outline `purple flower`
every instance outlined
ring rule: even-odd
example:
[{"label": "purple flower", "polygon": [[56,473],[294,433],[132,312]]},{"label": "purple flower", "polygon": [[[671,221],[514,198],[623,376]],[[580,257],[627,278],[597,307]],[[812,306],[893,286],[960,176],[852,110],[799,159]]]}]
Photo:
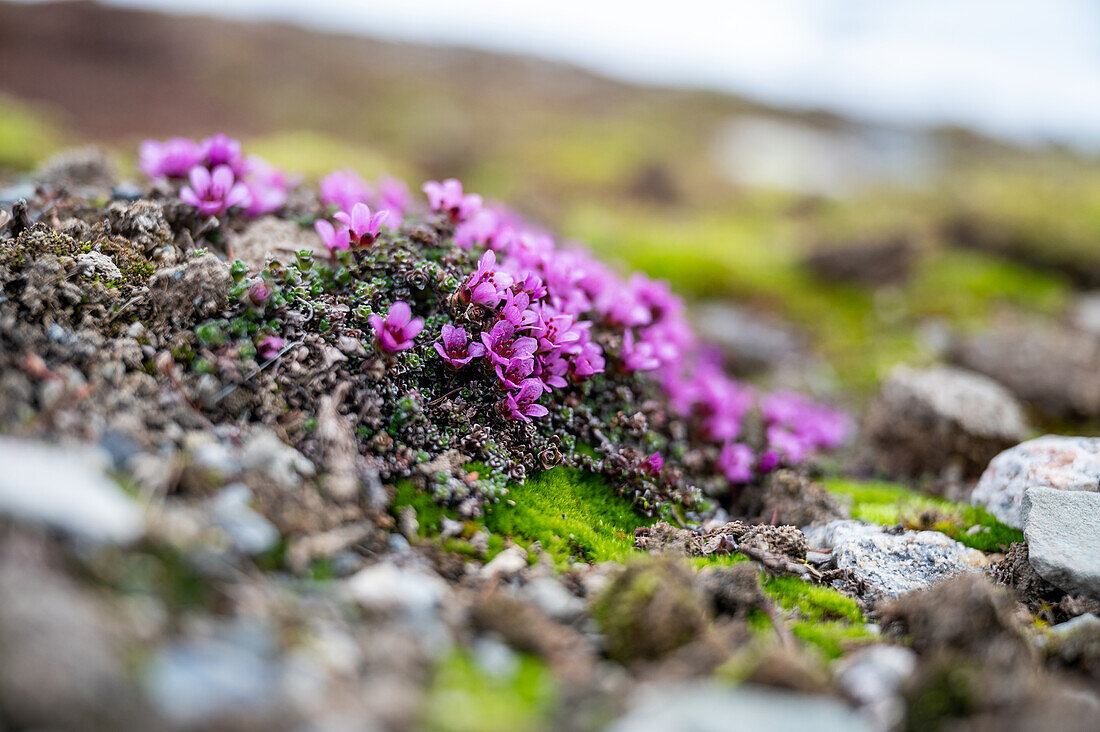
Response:
[{"label": "purple flower", "polygon": [[509,322],[518,329],[530,327],[535,322],[537,317],[535,312],[529,309],[530,297],[527,293],[508,290],[505,294],[505,304],[498,313],[498,318]]},{"label": "purple flower", "polygon": [[766,422],[770,425],[784,428],[796,436],[807,450],[836,447],[843,443],[850,429],[848,417],[843,413],[816,403],[800,395],[788,392],[778,392],[770,395],[762,401],[761,412]]},{"label": "purple flower", "polygon": [[541,382],[535,378],[529,378],[522,382],[518,391],[509,393],[502,404],[502,408],[505,414],[511,418],[531,422],[531,417],[541,417],[549,413],[547,408],[536,403],[543,391]]},{"label": "purple flower", "polygon": [[[502,387],[510,391],[515,391],[521,388],[522,381],[531,375],[535,366],[535,361],[530,358],[518,358],[511,358],[507,364],[496,364],[494,368]],[[540,388],[542,383],[540,380]]]},{"label": "purple flower", "polygon": [[189,175],[190,185],[182,187],[179,197],[186,203],[198,209],[201,214],[209,216],[219,215],[236,206],[247,206],[251,203],[247,187],[242,183],[236,182],[232,169],[227,165],[219,165],[211,172],[201,166],[192,167]]},{"label": "purple flower", "polygon": [[314,224],[315,229],[321,238],[324,245],[329,251],[332,258],[335,259],[337,251],[350,249],[350,233],[345,227],[338,230],[329,222],[323,219],[318,219]]},{"label": "purple flower", "polygon": [[150,139],[143,142],[139,150],[139,167],[150,178],[166,177],[171,178],[184,178],[194,166],[198,165],[202,159],[202,151],[196,143],[189,139],[181,137],[173,137],[163,142]]},{"label": "purple flower", "polygon": [[473,358],[484,356],[486,348],[479,342],[468,342],[468,336],[466,330],[461,327],[456,327],[450,324],[446,324],[442,326],[441,335],[442,343],[438,342],[433,344],[434,348],[447,363],[456,368],[468,365]]},{"label": "purple flower", "polygon": [[266,283],[261,280],[252,284],[248,289],[247,294],[250,301],[254,306],[259,307],[264,306],[273,293],[273,289]]},{"label": "purple flower", "polygon": [[605,369],[605,361],[602,350],[598,344],[590,341],[582,345],[579,352],[575,355],[571,365],[571,376],[575,382],[583,381],[598,373],[603,373]]},{"label": "purple flower", "polygon": [[459,224],[455,229],[453,240],[454,245],[462,249],[469,249],[476,245],[483,246],[489,242],[499,226],[499,217],[491,210],[481,210],[468,219]]},{"label": "purple flower", "polygon": [[560,353],[544,353],[536,356],[532,373],[543,382],[545,390],[549,392],[554,388],[562,388],[568,385],[565,377],[569,372],[570,364]]},{"label": "purple flower", "polygon": [[725,476],[729,482],[738,484],[750,481],[753,475],[752,467],[753,459],[753,452],[748,446],[738,443],[726,443],[721,450],[716,466]]},{"label": "purple flower", "polygon": [[495,307],[500,300],[504,291],[512,285],[513,279],[511,275],[496,267],[496,254],[489,249],[480,259],[475,271],[460,289],[459,294],[463,302],[481,304],[491,307]]},{"label": "purple flower", "polygon": [[478,194],[463,194],[462,184],[456,179],[451,178],[442,182],[430,181],[425,183],[422,189],[429,199],[429,203],[432,210],[446,213],[454,223],[459,223],[469,218],[481,208],[482,200]]},{"label": "purple flower", "polygon": [[358,203],[353,206],[350,215],[344,211],[337,212],[333,217],[348,227],[350,234],[350,242],[353,247],[369,247],[374,243],[383,222],[388,218],[389,212],[385,210],[372,214],[370,209],[365,203]]},{"label": "purple flower", "polygon": [[581,334],[572,314],[556,314],[552,308],[543,307],[536,314],[536,319],[530,329],[530,334],[539,341],[539,352],[549,352],[580,340]]},{"label": "purple flower", "polygon": [[323,204],[336,207],[344,211],[351,211],[356,203],[366,203],[371,196],[371,191],[363,180],[355,171],[348,169],[335,171],[321,179],[319,183],[320,191],[320,199]]},{"label": "purple flower", "polygon": [[271,359],[282,349],[285,344],[285,339],[275,336],[268,336],[260,341],[257,347],[257,352],[260,357],[265,360]]},{"label": "purple flower", "polygon": [[653,344],[643,340],[636,342],[633,330],[627,329],[624,334],[622,350],[622,368],[627,373],[633,373],[639,371],[648,371],[656,369],[661,365],[661,361],[657,358]]},{"label": "purple flower", "polygon": [[387,315],[384,319],[377,314],[369,316],[368,320],[375,333],[377,344],[382,351],[393,353],[409,349],[414,345],[413,340],[420,333],[424,326],[424,321],[420,318],[412,318],[411,310],[408,304],[402,301],[396,301],[390,305]]},{"label": "purple flower", "polygon": [[757,463],[757,470],[761,473],[768,473],[776,469],[780,463],[780,455],[774,450],[770,449],[764,451],[760,456]]},{"label": "purple flower", "polygon": [[658,475],[663,468],[664,460],[659,451],[657,451],[647,458],[642,464],[642,469],[654,476]]},{"label": "purple flower", "polygon": [[532,360],[538,343],[534,338],[526,336],[515,338],[515,326],[507,321],[498,321],[489,332],[482,332],[480,337],[487,350],[487,354],[494,364],[505,366],[514,358]]},{"label": "purple flower", "polygon": [[776,451],[785,459],[788,464],[795,464],[801,462],[812,448],[801,436],[778,425],[770,425],[766,431],[768,447]]},{"label": "purple flower", "polygon": [[245,161],[245,184],[249,191],[251,202],[244,214],[249,217],[255,217],[278,210],[286,203],[289,186],[285,173],[261,158],[253,156]]},{"label": "purple flower", "polygon": [[228,166],[236,173],[242,172],[244,161],[241,150],[241,145],[239,141],[229,137],[222,132],[200,141],[203,162],[207,168],[213,169],[222,165]]},{"label": "purple flower", "polygon": [[389,211],[389,221],[391,228],[399,228],[403,222],[404,214],[408,211],[410,204],[410,194],[407,186],[403,181],[390,177],[386,177],[379,182],[378,209]]}]

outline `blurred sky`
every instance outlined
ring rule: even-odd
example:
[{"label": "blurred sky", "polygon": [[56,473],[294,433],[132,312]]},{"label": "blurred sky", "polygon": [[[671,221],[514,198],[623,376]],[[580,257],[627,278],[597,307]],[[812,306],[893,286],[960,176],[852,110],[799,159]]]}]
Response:
[{"label": "blurred sky", "polygon": [[572,0],[533,3],[526,0],[111,0],[112,4],[237,17],[285,20],[310,27],[396,39],[443,43],[532,54],[573,63],[627,80],[698,86],[731,91],[777,104],[826,108],[878,121],[909,123],[955,123],[1021,142],[1053,140],[1100,150],[1100,2],[1090,0],[682,0],[666,3]]}]

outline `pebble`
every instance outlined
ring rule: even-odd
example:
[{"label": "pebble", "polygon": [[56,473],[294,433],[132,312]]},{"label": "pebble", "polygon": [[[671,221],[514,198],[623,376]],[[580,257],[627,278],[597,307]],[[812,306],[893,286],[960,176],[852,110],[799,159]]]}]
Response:
[{"label": "pebble", "polygon": [[275,548],[280,538],[279,530],[267,519],[251,507],[253,493],[245,484],[235,483],[224,488],[212,499],[211,508],[214,519],[230,538],[237,551],[253,556],[265,553]]},{"label": "pebble", "polygon": [[301,475],[307,477],[314,475],[315,469],[312,463],[294,448],[281,441],[275,433],[267,429],[256,429],[248,439],[241,451],[239,456],[244,469],[261,471],[286,488],[293,488],[299,484]]},{"label": "pebble", "polygon": [[512,546],[502,551],[498,554],[482,568],[481,573],[483,577],[498,577],[504,579],[510,579],[520,574],[528,565],[527,552],[520,547]]},{"label": "pebble", "polygon": [[807,528],[806,538],[812,548],[832,547],[836,565],[840,569],[850,570],[856,579],[866,585],[868,598],[895,597],[910,591],[927,587],[938,581],[959,573],[985,567],[988,562],[983,554],[934,531],[904,531],[898,534],[885,533],[884,527],[853,520],[838,520],[820,527]]},{"label": "pebble", "polygon": [[361,570],[346,581],[346,586],[352,597],[365,609],[377,612],[404,612],[410,615],[422,618],[434,617],[448,590],[446,583],[438,576],[425,570],[416,568],[400,568],[390,563],[379,563]]},{"label": "pebble", "polygon": [[840,660],[834,670],[834,677],[840,691],[859,706],[861,712],[873,728],[885,730],[897,728],[903,719],[904,703],[900,696],[901,687],[916,668],[917,656],[913,650],[903,646],[880,644],[862,649]]},{"label": "pebble", "polygon": [[211,723],[223,716],[238,719],[240,715],[270,716],[279,703],[280,668],[274,661],[272,649],[258,648],[246,638],[212,638],[178,642],[164,647],[153,659],[147,680],[148,693],[158,710],[169,720],[179,725],[198,726]]},{"label": "pebble", "polygon": [[523,595],[537,606],[548,616],[561,622],[571,622],[580,617],[583,613],[585,606],[583,601],[568,591],[558,580],[553,577],[546,576],[533,579],[526,584],[522,591]]},{"label": "pebble", "polygon": [[1081,594],[1100,600],[1100,493],[1058,490],[1053,488],[1033,487],[1026,491],[1022,508],[1025,538],[1028,544],[1028,558],[1031,565],[1042,578],[1070,594]]},{"label": "pebble", "polygon": [[104,474],[105,467],[110,464],[110,457],[103,451],[85,447],[64,447],[18,439],[0,438],[0,512],[25,522],[46,525],[63,531],[72,536],[104,543],[129,544],[144,534],[143,510]]},{"label": "pebble", "polygon": [[1011,447],[994,457],[982,475],[971,496],[971,501],[986,508],[994,516],[1007,525],[1020,529],[1024,528],[1022,508],[1025,492],[1032,487],[1046,487],[1068,491],[1097,491],[1100,487],[1100,438],[1047,435]]},{"label": "pebble", "polygon": [[648,686],[637,691],[632,709],[608,727],[608,732],[666,732],[670,730],[690,730],[694,732],[725,732],[731,729],[764,730],[771,732],[863,732],[870,729],[862,719],[838,700],[747,685],[729,689],[715,684],[686,685],[665,683],[658,687]]},{"label": "pebble", "polygon": [[78,255],[75,260],[77,265],[83,268],[85,275],[91,277],[98,276],[114,281],[122,279],[122,274],[111,258],[99,252],[92,251]]}]

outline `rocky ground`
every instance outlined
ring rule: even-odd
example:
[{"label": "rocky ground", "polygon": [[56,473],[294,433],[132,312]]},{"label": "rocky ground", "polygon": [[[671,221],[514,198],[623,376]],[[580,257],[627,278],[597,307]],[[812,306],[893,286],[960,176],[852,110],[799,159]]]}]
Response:
[{"label": "rocky ground", "polygon": [[[706,455],[673,428],[632,426],[603,391],[555,416],[559,439],[485,416],[502,448],[441,429],[441,449],[406,454],[396,441],[430,440],[461,406],[457,397],[419,405],[431,419],[404,418],[407,383],[430,367],[372,359],[365,335],[324,301],[299,320],[249,305],[248,281],[264,271],[285,285],[285,263],[324,255],[316,234],[296,220],[316,202],[291,199],[281,215],[219,223],[195,217],[168,191],[119,183],[101,158],[67,155],[0,195],[0,633],[0,729],[726,729],[733,723],[765,729],[1094,729],[1100,708],[1100,439],[1034,435],[1029,413],[1093,414],[1081,339],[1043,380],[1013,381],[1030,362],[1003,344],[1057,336],[992,332],[953,345],[950,366],[898,368],[860,419],[860,432],[846,451],[762,475],[706,511],[691,502],[687,482],[706,484]],[[720,302],[696,313],[748,369],[780,366],[778,380],[811,381],[797,338],[772,321],[734,329]],[[669,445],[683,443],[681,483],[655,483],[632,465],[651,430]],[[275,322],[282,341],[268,358],[239,344],[263,337]],[[646,398],[622,380],[606,388],[619,402]],[[598,444],[595,455],[581,455],[560,438],[578,436]],[[424,262],[401,261],[403,281],[416,282]],[[475,393],[461,397],[471,410],[481,409]],[[472,267],[460,258],[440,267]]]}]

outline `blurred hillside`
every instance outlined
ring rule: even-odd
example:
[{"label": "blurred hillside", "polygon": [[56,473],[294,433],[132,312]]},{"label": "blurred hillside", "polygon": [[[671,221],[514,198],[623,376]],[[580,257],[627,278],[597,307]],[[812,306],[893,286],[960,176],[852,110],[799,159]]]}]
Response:
[{"label": "blurred hillside", "polygon": [[470,188],[507,201],[531,217],[629,264],[669,279],[682,293],[710,300],[736,300],[750,311],[784,319],[825,358],[820,389],[840,385],[863,395],[894,362],[936,358],[944,333],[979,328],[1005,309],[1059,317],[1076,286],[1100,286],[1100,162],[1064,150],[1015,148],[965,131],[882,128],[821,113],[795,113],[716,93],[630,86],[562,65],[518,57],[322,34],[286,26],[169,16],[76,3],[0,6],[0,171],[28,170],[62,146],[97,141],[131,160],[141,138],[222,131],[244,137],[250,150],[310,177],[350,165],[369,178],[388,171],[416,183],[427,178],[461,177]]}]

